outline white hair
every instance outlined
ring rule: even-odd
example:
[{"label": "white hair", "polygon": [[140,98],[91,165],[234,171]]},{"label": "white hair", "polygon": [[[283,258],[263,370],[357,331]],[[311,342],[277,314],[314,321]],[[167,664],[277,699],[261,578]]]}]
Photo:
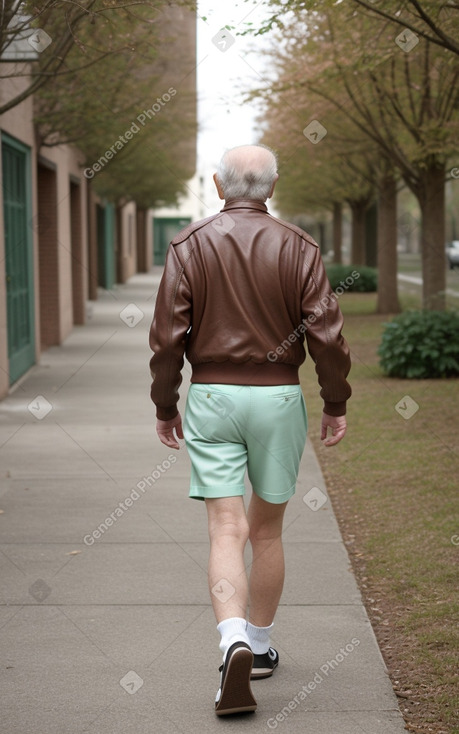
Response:
[{"label": "white hair", "polygon": [[226,151],[219,164],[217,171],[217,178],[226,200],[245,199],[265,202],[269,196],[277,175],[277,161],[275,153],[265,145],[252,145],[250,146],[239,146]]}]

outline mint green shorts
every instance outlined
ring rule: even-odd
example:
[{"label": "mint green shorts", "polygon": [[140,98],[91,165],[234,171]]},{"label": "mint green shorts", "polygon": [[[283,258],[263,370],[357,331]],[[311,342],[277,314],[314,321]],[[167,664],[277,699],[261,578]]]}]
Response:
[{"label": "mint green shorts", "polygon": [[188,393],[184,422],[184,435],[192,466],[189,496],[196,499],[217,498],[245,495],[244,477],[246,469],[254,492],[268,502],[279,504],[288,501],[295,491],[300,461],[305,445],[307,429],[306,408],[300,385],[257,386],[193,383]]}]

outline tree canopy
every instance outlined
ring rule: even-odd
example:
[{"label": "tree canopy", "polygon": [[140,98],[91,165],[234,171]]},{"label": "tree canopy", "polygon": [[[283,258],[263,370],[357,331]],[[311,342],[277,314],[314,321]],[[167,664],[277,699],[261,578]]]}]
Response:
[{"label": "tree canopy", "polygon": [[[133,198],[142,207],[176,203],[178,195],[185,190],[185,182],[194,174],[194,156],[190,156],[190,142],[196,137],[196,106],[194,85],[180,82],[195,68],[194,55],[184,52],[173,68],[167,54],[184,28],[175,28],[168,14],[168,0],[86,0],[76,3],[59,0],[46,0],[38,10],[31,2],[20,6],[12,0],[7,0],[1,24],[0,42],[4,52],[16,38],[16,57],[25,46],[38,48],[34,58],[1,64],[2,79],[22,78],[17,92],[4,102],[0,112],[5,112],[33,94],[38,145],[49,146],[72,143],[84,154],[85,174],[98,194],[116,200]],[[191,10],[195,3],[182,0],[180,5]]]},{"label": "tree canopy", "polygon": [[[354,9],[364,10],[372,19],[378,18],[409,30],[419,36],[454,53],[459,55],[459,43],[457,39],[459,16],[459,3],[455,0],[349,0],[349,4],[354,5]],[[256,29],[256,34],[264,34],[275,28],[285,29],[284,18],[290,11],[297,16],[305,12],[323,10],[338,4],[335,0],[269,0],[268,4],[272,9],[272,13],[260,28]],[[252,24],[249,20],[245,25],[252,31]]]},{"label": "tree canopy", "polygon": [[[292,10],[290,16],[272,15],[271,24],[283,27],[276,47],[275,76],[260,93],[265,99],[267,127],[265,138],[276,142],[294,163],[297,180],[302,165],[304,178],[313,178],[319,184],[309,192],[304,190],[303,207],[317,206],[319,197],[327,207],[336,195],[341,172],[351,168],[355,175],[347,175],[342,200],[354,199],[360,171],[364,173],[362,195],[370,178],[377,186],[379,176],[400,175],[419,200],[423,216],[422,245],[424,265],[424,306],[441,308],[444,303],[444,228],[443,222],[445,170],[456,150],[459,130],[459,68],[456,55],[446,48],[399,29],[392,20],[383,20],[353,3],[322,3],[273,0],[270,5]],[[278,182],[280,201],[297,198],[288,177]],[[312,137],[307,135],[308,125],[323,126],[326,132]],[[300,139],[302,128],[309,142]],[[392,7],[392,3],[384,3],[384,8]],[[287,132],[294,125],[296,132]]]}]

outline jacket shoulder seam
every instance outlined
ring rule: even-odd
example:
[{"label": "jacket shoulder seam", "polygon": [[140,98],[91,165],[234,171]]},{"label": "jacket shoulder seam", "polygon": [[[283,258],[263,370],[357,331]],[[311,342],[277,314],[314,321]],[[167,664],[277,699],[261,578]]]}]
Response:
[{"label": "jacket shoulder seam", "polygon": [[272,219],[284,227],[292,231],[298,235],[304,240],[318,248],[319,246],[317,242],[309,235],[303,230],[295,225],[291,223],[286,222],[270,214],[271,219]]},{"label": "jacket shoulder seam", "polygon": [[177,245],[183,242],[195,232],[202,228],[216,218],[221,215],[221,213],[217,213],[199,221],[191,223],[186,227],[182,230],[172,239],[170,244],[173,246]]}]

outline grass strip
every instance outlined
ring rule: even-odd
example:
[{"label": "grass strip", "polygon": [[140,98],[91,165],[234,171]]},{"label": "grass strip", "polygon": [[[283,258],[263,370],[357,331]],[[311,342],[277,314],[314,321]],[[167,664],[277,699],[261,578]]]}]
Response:
[{"label": "grass strip", "polygon": [[[301,381],[308,408],[310,436],[323,471],[329,494],[356,576],[363,599],[374,629],[409,731],[425,734],[459,734],[459,607],[458,590],[459,522],[458,477],[459,472],[458,405],[459,379],[433,380],[404,380],[385,377],[379,367],[377,353],[384,324],[390,318],[375,314],[376,294],[345,293],[339,301],[346,319],[344,333],[351,349],[353,366],[349,377],[354,392],[348,406],[348,433],[338,446],[327,449],[320,444],[319,428],[322,409],[314,367],[309,358],[301,370]],[[420,307],[414,294],[403,297],[403,307]]]}]

